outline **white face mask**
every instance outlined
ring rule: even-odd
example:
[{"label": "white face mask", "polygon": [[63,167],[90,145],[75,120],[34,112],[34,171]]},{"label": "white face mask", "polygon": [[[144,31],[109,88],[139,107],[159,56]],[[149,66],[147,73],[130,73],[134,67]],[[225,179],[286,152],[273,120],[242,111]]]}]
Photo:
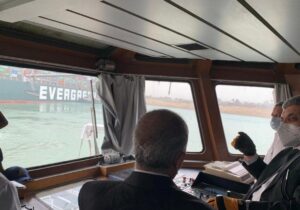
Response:
[{"label": "white face mask", "polygon": [[280,140],[284,146],[298,146],[300,143],[300,127],[293,125],[294,124],[281,123],[277,131],[277,132],[279,136]]},{"label": "white face mask", "polygon": [[281,118],[279,117],[272,117],[270,123],[271,128],[276,131],[279,129],[281,121]]}]

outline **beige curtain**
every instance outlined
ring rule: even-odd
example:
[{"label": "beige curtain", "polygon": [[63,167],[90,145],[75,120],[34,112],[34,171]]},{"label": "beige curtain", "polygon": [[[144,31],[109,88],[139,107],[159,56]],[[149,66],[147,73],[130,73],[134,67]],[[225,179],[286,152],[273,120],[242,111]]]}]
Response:
[{"label": "beige curtain", "polygon": [[292,97],[291,91],[289,85],[287,84],[275,84],[274,86],[275,100],[275,104],[279,103],[277,102],[285,101],[291,97]]},{"label": "beige curtain", "polygon": [[111,149],[126,155],[133,154],[133,135],[134,129],[140,117],[146,112],[145,99],[144,95],[145,93],[145,78],[140,76],[132,76],[116,75],[100,74],[98,83],[95,85],[103,105],[103,115],[105,135],[101,149],[103,151]]}]

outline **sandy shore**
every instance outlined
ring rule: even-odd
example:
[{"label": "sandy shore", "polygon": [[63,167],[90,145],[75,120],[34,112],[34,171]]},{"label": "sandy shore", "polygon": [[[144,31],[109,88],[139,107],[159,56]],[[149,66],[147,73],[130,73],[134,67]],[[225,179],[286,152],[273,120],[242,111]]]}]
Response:
[{"label": "sandy shore", "polygon": [[233,114],[240,115],[252,116],[269,118],[272,110],[273,109],[260,107],[234,106],[227,106],[221,105],[220,107],[220,111],[223,113]]},{"label": "sandy shore", "polygon": [[[247,106],[227,105],[220,105],[219,107],[221,113],[225,113],[232,114],[250,116],[262,117],[266,117],[266,118],[270,117],[271,112],[271,108],[259,107],[251,106]],[[166,108],[171,107],[186,109],[194,109],[194,105],[192,102],[182,101],[177,101],[152,98],[146,98],[146,103],[150,105],[166,107]]]}]

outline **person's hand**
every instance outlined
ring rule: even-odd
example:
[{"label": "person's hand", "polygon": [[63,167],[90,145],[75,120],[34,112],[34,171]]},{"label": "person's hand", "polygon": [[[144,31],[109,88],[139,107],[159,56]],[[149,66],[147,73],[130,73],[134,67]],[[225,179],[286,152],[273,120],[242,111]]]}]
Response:
[{"label": "person's hand", "polygon": [[243,153],[246,156],[252,156],[256,154],[256,147],[252,140],[246,133],[242,132],[238,132],[239,135],[233,139],[233,141],[231,143],[232,146],[236,149]]},{"label": "person's hand", "polygon": [[239,210],[239,206],[241,206],[242,202],[242,201],[238,199],[225,196],[218,196],[214,198],[210,198],[207,202],[209,206],[210,205],[213,209],[218,210]]}]

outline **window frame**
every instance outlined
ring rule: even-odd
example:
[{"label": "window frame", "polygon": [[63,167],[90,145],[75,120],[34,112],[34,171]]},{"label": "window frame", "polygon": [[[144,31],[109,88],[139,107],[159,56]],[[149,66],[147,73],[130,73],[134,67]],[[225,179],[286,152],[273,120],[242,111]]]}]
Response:
[{"label": "window frame", "polygon": [[[195,82],[197,82],[197,78],[175,78],[171,77],[166,78],[157,76],[145,76],[145,80],[159,81],[172,82],[181,82],[189,84],[190,87],[197,120],[201,144],[202,144],[202,151],[196,152],[187,152],[185,160],[192,161],[202,161],[211,160],[211,154],[210,156],[211,151],[207,149],[207,144],[208,142],[205,137],[203,130],[204,130],[202,124],[203,120],[199,111],[199,104],[197,100],[196,93]],[[28,167],[28,169],[31,173],[35,173],[37,175],[33,175],[37,178],[43,176],[45,171],[60,168],[60,172],[66,172],[70,170],[67,166],[69,165],[88,166],[93,165],[95,161],[95,158],[98,158],[102,155],[92,155],[92,156],[80,158],[77,158],[69,160],[63,160],[58,162]],[[26,68],[24,67],[32,68],[36,70],[44,71],[48,71],[62,73],[66,73],[85,76],[97,77],[98,76],[87,74],[80,74],[73,72],[60,71],[42,67],[32,66],[15,65],[9,64],[4,64],[2,65],[6,65],[19,68]]]},{"label": "window frame", "polygon": [[[269,88],[274,88],[274,84],[272,83],[263,83],[251,82],[247,82],[235,81],[237,82],[229,81],[231,82],[225,81],[212,81],[212,84],[215,91],[216,96],[217,96],[216,87],[219,85],[238,86],[256,87]],[[222,119],[221,118],[221,112],[219,106],[218,99],[216,98],[217,103],[219,112],[220,113],[220,117],[222,128],[222,135],[224,138],[222,139],[222,143],[223,141],[227,152],[226,155],[227,156],[231,158],[231,160],[237,160],[243,157],[243,155],[241,154],[234,154],[229,152],[228,146],[226,142],[225,132]],[[259,155],[260,157],[264,157],[264,155]],[[220,130],[219,132],[221,132]]]},{"label": "window frame", "polygon": [[196,152],[186,152],[185,159],[186,165],[191,166],[195,166],[193,164],[189,165],[190,161],[204,161],[211,160],[211,155],[212,151],[208,150],[207,144],[208,142],[205,137],[207,137],[206,136],[203,131],[204,130],[202,125],[203,121],[202,116],[199,112],[199,106],[197,101],[196,92],[195,81],[196,83],[197,79],[172,78],[168,78],[151,76],[145,76],[145,81],[149,80],[151,81],[172,82],[179,82],[186,83],[190,85],[193,102],[195,109],[199,132],[201,139],[202,147],[202,151]]},{"label": "window frame", "polygon": [[[35,174],[36,173],[37,178],[40,177],[40,173],[42,174],[49,169],[51,174],[52,173],[52,169],[58,169],[58,173],[61,169],[63,173],[64,172],[67,172],[78,168],[79,169],[83,167],[90,166],[91,166],[91,163],[94,163],[96,158],[100,158],[102,155],[93,154],[93,155],[82,157],[77,157],[73,159],[69,159],[61,160],[57,162],[41,164],[42,165],[36,165],[25,167],[30,171],[30,175],[31,173]],[[54,72],[62,74],[69,74],[83,76],[88,77],[92,77],[96,79],[98,79],[98,75],[89,74],[85,74],[76,72],[72,72],[66,71],[60,68],[60,69],[45,68],[45,67],[38,65],[39,66],[32,65],[20,64],[20,65],[13,62],[0,62],[0,65],[16,68],[21,68],[19,69],[25,68],[32,69],[38,71],[43,71]],[[69,165],[75,166],[75,168],[68,168]],[[91,107],[92,105],[92,100],[90,103]],[[53,171],[53,174],[55,174],[55,171]],[[96,164],[99,162],[98,160]],[[67,166],[66,168],[64,167]],[[33,177],[35,176],[34,174]]]},{"label": "window frame", "polygon": [[[203,115],[198,112],[201,110],[199,103],[196,96],[196,87],[195,83],[197,83],[197,79],[193,79],[163,78],[159,77],[145,76],[145,80],[157,81],[174,82],[182,82],[190,84],[192,94],[193,102],[195,107],[195,111],[197,119],[198,127],[202,145],[202,151],[198,152],[187,152],[185,158],[183,165],[185,167],[194,167],[199,168],[204,162],[212,160],[212,150],[208,149],[209,142],[208,133],[203,131],[202,123],[205,123],[203,118],[200,117]],[[57,170],[61,173],[72,171],[74,167],[79,169],[82,167],[88,167],[98,163],[98,159],[102,156],[96,155],[87,157],[81,158],[65,161],[49,164],[38,166],[29,167],[28,170],[32,173],[35,178],[43,177],[45,175],[50,171],[53,175],[57,174]]]}]

